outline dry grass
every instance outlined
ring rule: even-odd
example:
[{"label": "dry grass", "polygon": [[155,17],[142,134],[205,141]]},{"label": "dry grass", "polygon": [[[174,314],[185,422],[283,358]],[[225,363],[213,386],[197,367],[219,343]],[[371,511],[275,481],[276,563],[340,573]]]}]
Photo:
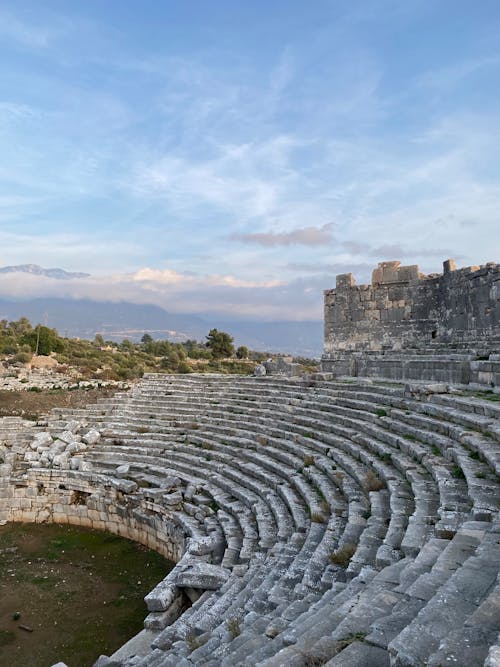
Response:
[{"label": "dry grass", "polygon": [[191,653],[205,644],[206,640],[200,636],[197,636],[193,634],[189,634],[191,635],[186,636],[185,641],[188,648]]},{"label": "dry grass", "polygon": [[334,564],[339,565],[344,568],[347,568],[356,550],[356,545],[351,543],[347,543],[342,547],[333,552],[330,556],[330,562]]},{"label": "dry grass", "polygon": [[330,514],[331,508],[330,509],[330,504],[324,499],[323,499],[320,504],[321,510],[327,514]]},{"label": "dry grass", "polygon": [[239,618],[234,617],[227,619],[226,624],[227,628],[233,640],[240,635],[241,631],[239,622]]},{"label": "dry grass", "polygon": [[385,483],[377,477],[377,476],[374,472],[370,471],[365,476],[363,482],[363,488],[368,492],[374,491],[379,491],[385,487]]}]

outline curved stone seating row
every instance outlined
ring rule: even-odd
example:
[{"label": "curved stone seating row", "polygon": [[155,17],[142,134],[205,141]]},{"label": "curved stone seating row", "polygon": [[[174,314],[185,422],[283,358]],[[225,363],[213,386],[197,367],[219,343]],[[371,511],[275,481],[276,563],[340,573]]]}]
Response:
[{"label": "curved stone seating row", "polygon": [[[175,414],[179,415],[180,411],[183,410],[183,416],[189,419],[194,412],[189,410],[189,406],[185,407],[181,407],[178,403],[177,405],[171,407],[175,408]],[[199,429],[196,429],[196,436],[192,436],[188,439],[198,438],[199,440],[202,438],[206,438],[207,434],[204,430],[203,435],[199,435]],[[218,431],[220,432],[216,432],[215,437],[226,438],[230,437],[226,431],[222,432]],[[202,652],[198,656],[193,653],[193,659],[202,659]],[[197,406],[192,406],[194,405],[190,397],[190,402],[192,407],[197,411]],[[262,414],[260,424],[261,428],[265,426],[262,421]],[[420,459],[423,458],[420,452]],[[313,425],[317,428],[317,424]],[[220,425],[220,420],[217,420],[219,423]],[[199,648],[198,651],[202,651]],[[287,664],[285,661],[283,664]],[[234,664],[233,662],[228,664]],[[198,416],[199,421],[199,415],[197,412]],[[176,659],[179,657],[177,655]],[[252,662],[248,664],[253,664]],[[233,658],[228,659],[232,660]],[[156,413],[159,414],[161,413]],[[241,451],[240,454],[241,456]],[[212,653],[213,655],[213,650]],[[358,426],[359,429],[359,425]]]},{"label": "curved stone seating row", "polygon": [[[55,439],[76,419],[99,431],[102,437],[82,454],[94,477],[112,480],[133,504],[137,496],[174,522],[187,538],[187,550],[176,570],[147,597],[150,613],[144,622],[154,641],[147,654],[102,658],[100,664],[146,667],[158,665],[299,666],[322,664],[344,666],[482,664],[500,629],[497,575],[500,552],[500,523],[498,518],[499,406],[479,399],[423,392],[420,388],[356,382],[311,381],[203,376],[147,376],[133,390],[81,410],[58,410],[47,423]],[[221,580],[213,588],[189,588],[184,571],[194,557]]]}]

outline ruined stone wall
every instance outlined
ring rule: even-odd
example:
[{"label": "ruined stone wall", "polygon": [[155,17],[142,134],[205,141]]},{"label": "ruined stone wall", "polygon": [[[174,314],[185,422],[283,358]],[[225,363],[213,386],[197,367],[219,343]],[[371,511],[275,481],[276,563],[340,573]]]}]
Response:
[{"label": "ruined stone wall", "polygon": [[484,266],[455,269],[453,259],[444,262],[444,274],[423,275],[419,271],[418,266],[400,266],[400,262],[381,262],[373,272],[371,285],[356,285],[352,274],[337,275],[336,288],[325,292],[325,328],[324,349],[326,358],[350,351],[378,352],[383,351],[398,351],[410,348],[424,349],[430,345],[500,341],[500,265],[491,263]]},{"label": "ruined stone wall", "polygon": [[3,463],[0,467],[0,525],[9,522],[59,523],[76,525],[101,530],[105,530],[140,543],[159,552],[168,559],[177,562],[181,559],[185,551],[185,532],[165,513],[164,508],[145,498],[140,502],[132,501],[112,486],[70,471],[45,470],[31,470],[16,478],[10,477],[11,467]]}]

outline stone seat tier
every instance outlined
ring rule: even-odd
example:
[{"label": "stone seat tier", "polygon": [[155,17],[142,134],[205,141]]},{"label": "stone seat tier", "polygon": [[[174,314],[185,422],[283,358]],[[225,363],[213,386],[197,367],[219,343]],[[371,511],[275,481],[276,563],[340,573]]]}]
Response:
[{"label": "stone seat tier", "polygon": [[[257,527],[252,513],[246,510],[242,504],[211,480],[209,485],[205,479],[195,477],[196,470],[190,465],[168,464],[161,460],[138,451],[137,453],[127,452],[126,459],[131,463],[131,478],[147,469],[149,479],[160,484],[162,479],[169,476],[181,476],[187,481],[202,485],[217,507],[216,513],[226,545],[222,559],[224,566],[232,567],[236,562],[246,562],[257,547],[258,534]],[[113,469],[125,459],[122,451],[118,452],[114,449],[110,452],[103,452],[98,459],[93,458],[97,470],[108,470]],[[204,532],[207,522],[205,517],[203,522],[197,526],[197,533]],[[193,535],[193,529],[191,524],[189,535]],[[183,513],[178,513],[178,517],[182,517]],[[177,516],[174,510],[171,515]]]},{"label": "stone seat tier", "polygon": [[[302,458],[297,458],[296,460],[291,462],[291,466],[292,470],[288,474],[294,474],[297,467],[304,464]],[[246,450],[240,451],[237,450],[233,453],[239,457],[246,455]],[[283,464],[283,453],[276,450],[280,457],[280,466],[284,465]],[[207,438],[207,434],[204,432],[203,438],[206,443]],[[259,465],[262,466],[263,460],[259,460]],[[194,436],[190,435],[190,438],[197,438],[198,436]],[[309,499],[309,506],[311,506],[311,502]],[[197,435],[200,431],[195,431]],[[228,437],[226,433],[225,435],[226,439]],[[295,447],[295,451],[297,451],[297,447]],[[212,440],[211,442],[217,442]]]},{"label": "stone seat tier", "polygon": [[[244,481],[239,471],[232,472],[226,467],[224,477],[231,479],[231,484],[234,494],[238,496],[238,491],[233,489],[242,488],[243,483],[248,489],[248,482]],[[267,500],[278,499],[279,505],[278,511],[271,503],[271,509],[278,517],[283,516],[286,508],[284,503],[279,500],[279,495],[266,493]],[[196,464],[196,454],[188,454],[189,450],[181,445],[176,445],[183,450],[181,457],[190,456],[189,460],[189,466]],[[280,528],[276,533],[280,539],[286,539],[290,531],[291,525],[291,521],[287,518],[288,529],[285,535],[279,533],[283,530],[283,523]],[[245,492],[243,498],[247,504],[253,507],[255,506],[255,496],[248,497],[248,492]],[[283,495],[291,505],[298,505],[298,501],[297,496],[291,498],[289,489],[289,493]],[[253,486],[253,491],[257,491],[263,496],[266,492],[266,487],[260,485],[256,487],[254,483],[250,482]],[[261,529],[267,537],[268,544],[269,540],[270,531],[269,527],[261,524]],[[171,466],[177,457],[177,453],[169,452],[169,463]],[[219,464],[205,463],[209,470],[213,469],[219,470]],[[242,466],[242,470],[252,472],[252,467]],[[223,462],[225,458],[219,454],[218,461]],[[226,484],[225,480],[218,479],[218,484]],[[216,478],[211,474],[207,476],[211,481]],[[261,473],[260,468],[254,468],[253,471]],[[226,462],[230,463],[231,459],[226,456]],[[281,491],[279,485],[276,490]],[[234,484],[239,481],[239,486]],[[215,456],[212,452],[210,456]],[[297,527],[301,529],[302,525]]]},{"label": "stone seat tier", "polygon": [[[140,488],[134,493],[168,504],[155,494],[165,478],[175,476],[183,482],[180,506],[157,505],[194,539],[214,539],[214,550],[202,558],[228,568],[231,574],[219,590],[205,592],[175,623],[159,632],[148,655],[121,662],[123,667],[164,665],[264,666],[322,664],[352,666],[443,664],[452,656],[458,660],[483,660],[499,629],[495,614],[498,609],[498,529],[499,405],[476,398],[424,393],[418,388],[379,383],[208,376],[146,376],[131,391],[82,410],[58,410],[47,422],[52,435],[60,434],[73,418],[99,429],[102,438],[83,453],[96,478],[112,480],[117,466],[129,462],[128,479],[153,488]],[[448,620],[448,600],[454,600],[453,613]],[[330,561],[344,550],[347,560]],[[159,622],[154,611],[146,624]],[[20,453],[32,435],[18,445]]]}]

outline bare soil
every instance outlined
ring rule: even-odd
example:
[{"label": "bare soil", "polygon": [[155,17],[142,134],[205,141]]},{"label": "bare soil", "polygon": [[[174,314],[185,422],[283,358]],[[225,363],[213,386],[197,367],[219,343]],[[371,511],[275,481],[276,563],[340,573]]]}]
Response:
[{"label": "bare soil", "polygon": [[53,389],[38,391],[0,391],[0,417],[9,416],[20,416],[26,419],[38,419],[46,415],[55,407],[67,407],[82,408],[89,404],[96,403],[99,398],[107,398],[123,390],[112,386],[86,390],[80,389],[73,390]]},{"label": "bare soil", "polygon": [[143,598],[174,566],[156,553],[128,540],[107,533],[60,525],[9,524],[0,528],[0,667],[49,667],[61,660],[71,667],[90,667],[101,654],[109,655],[140,630],[147,612]]}]

